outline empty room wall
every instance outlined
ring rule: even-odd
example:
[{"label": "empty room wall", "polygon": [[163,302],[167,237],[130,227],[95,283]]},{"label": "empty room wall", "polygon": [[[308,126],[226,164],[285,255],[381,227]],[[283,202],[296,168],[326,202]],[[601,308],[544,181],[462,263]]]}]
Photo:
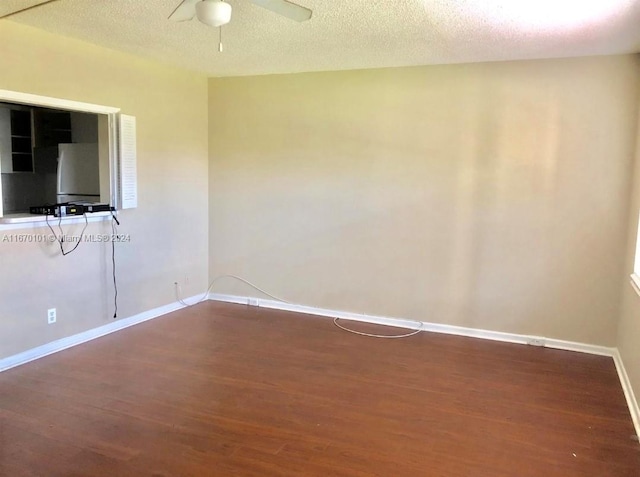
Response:
[{"label": "empty room wall", "polygon": [[[130,242],[116,244],[119,317],[128,317],[175,301],[174,281],[189,278],[189,284],[183,284],[185,296],[205,290],[208,275],[207,146],[207,79],[200,76],[12,23],[4,20],[0,26],[0,89],[4,89],[121,108],[123,113],[137,117],[139,207],[121,212],[119,233],[130,235]],[[60,338],[113,322],[113,288],[111,274],[111,246],[99,243],[84,243],[72,254],[61,258],[56,244],[10,243],[1,240],[7,234],[49,233],[47,229],[28,227],[21,230],[0,231],[0,357],[5,357]],[[111,233],[109,222],[90,223],[87,234]],[[58,322],[47,326],[46,310],[56,306]],[[63,226],[67,233],[80,235],[81,226]]]},{"label": "empty room wall", "polygon": [[[235,273],[290,301],[324,308],[542,336],[610,346],[615,345],[627,228],[629,190],[636,131],[638,64],[635,56],[625,56],[213,79],[209,83],[210,213],[210,276]],[[217,283],[215,292],[260,296],[245,286],[228,280]]]}]

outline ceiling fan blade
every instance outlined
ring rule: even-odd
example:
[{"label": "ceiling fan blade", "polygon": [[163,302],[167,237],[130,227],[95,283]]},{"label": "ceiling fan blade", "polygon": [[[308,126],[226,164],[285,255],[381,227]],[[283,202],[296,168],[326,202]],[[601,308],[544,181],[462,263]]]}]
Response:
[{"label": "ceiling fan blade", "polygon": [[293,3],[286,0],[249,0],[254,4],[281,15],[296,21],[301,22],[308,20],[312,17],[312,10]]},{"label": "ceiling fan blade", "polygon": [[186,21],[190,20],[194,18],[196,14],[195,5],[199,0],[183,0],[176,8],[168,18],[171,20],[178,22]]},{"label": "ceiling fan blade", "polygon": [[37,3],[28,7],[23,8],[4,15],[0,16],[0,19],[4,19],[12,16],[21,13],[43,6],[47,4],[55,2],[60,0],[48,0]]}]

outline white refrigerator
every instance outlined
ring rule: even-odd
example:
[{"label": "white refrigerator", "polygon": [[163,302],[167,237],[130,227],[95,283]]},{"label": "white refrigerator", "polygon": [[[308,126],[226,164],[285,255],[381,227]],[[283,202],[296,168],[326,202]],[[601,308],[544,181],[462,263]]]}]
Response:
[{"label": "white refrigerator", "polygon": [[99,155],[97,143],[80,143],[78,144],[59,144],[57,162],[57,182],[56,197],[57,203],[76,202],[100,202]]}]

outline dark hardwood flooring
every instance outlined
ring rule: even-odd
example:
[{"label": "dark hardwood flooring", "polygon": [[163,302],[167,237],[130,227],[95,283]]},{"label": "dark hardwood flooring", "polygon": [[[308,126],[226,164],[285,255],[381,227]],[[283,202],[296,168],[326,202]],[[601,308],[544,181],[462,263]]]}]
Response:
[{"label": "dark hardwood flooring", "polygon": [[[327,319],[236,305],[203,303],[42,359],[0,374],[0,476],[37,476],[277,476],[598,477],[640,476],[640,448],[611,358],[428,333],[401,340],[380,340],[353,335],[338,329]],[[373,325],[348,323],[361,330],[390,331]]]}]

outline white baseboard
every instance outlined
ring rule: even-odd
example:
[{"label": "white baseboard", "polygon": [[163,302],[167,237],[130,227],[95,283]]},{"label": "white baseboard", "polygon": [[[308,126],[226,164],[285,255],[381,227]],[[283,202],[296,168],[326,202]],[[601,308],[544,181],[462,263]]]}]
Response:
[{"label": "white baseboard", "polygon": [[632,387],[621,356],[617,348],[616,350],[615,348],[613,356],[614,361],[622,387],[630,412],[637,436],[640,437],[640,408]]},{"label": "white baseboard", "polygon": [[386,317],[333,310],[280,302],[273,300],[251,298],[242,296],[228,295],[212,293],[208,295],[209,300],[248,305],[250,299],[260,307],[307,314],[397,327],[402,328],[454,335],[520,344],[530,344],[534,342],[542,342],[544,347],[613,357],[616,349],[602,346],[547,338],[543,337],[502,332],[427,322],[422,322],[398,318]]},{"label": "white baseboard", "polygon": [[[618,350],[614,348],[528,335],[500,332],[442,324],[353,313],[285,303],[272,300],[258,299],[251,297],[252,302],[260,307],[333,318],[371,323],[410,329],[420,329],[424,331],[512,343],[528,345],[534,342],[542,342],[544,347],[569,351],[612,357],[614,361],[637,434],[640,437],[640,410]],[[249,297],[210,293],[208,297],[211,300],[230,303],[249,305]]]},{"label": "white baseboard", "polygon": [[214,293],[210,293],[206,296],[208,300],[218,301],[228,303],[248,305],[249,303],[249,298],[240,296],[222,294]]},{"label": "white baseboard", "polygon": [[184,307],[179,302],[175,302],[123,319],[117,320],[105,325],[74,335],[48,343],[15,355],[10,356],[0,360],[0,372],[5,371],[12,368],[46,356],[106,335],[135,325],[164,315]]}]

